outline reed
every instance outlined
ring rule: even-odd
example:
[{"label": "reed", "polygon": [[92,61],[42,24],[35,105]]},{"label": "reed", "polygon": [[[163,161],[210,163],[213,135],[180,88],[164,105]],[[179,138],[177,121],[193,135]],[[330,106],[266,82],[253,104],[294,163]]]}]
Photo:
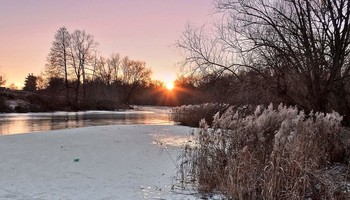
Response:
[{"label": "reed", "polygon": [[[340,123],[343,118],[337,113],[312,113],[306,114],[295,107],[287,107],[280,104],[276,110],[272,104],[266,108],[258,106],[253,114],[247,115],[234,108],[229,108],[223,114],[217,113],[214,117],[212,125],[210,128],[204,119],[200,121],[200,130],[196,133],[194,142],[186,146],[181,157],[180,171],[183,175],[183,182],[190,180],[198,186],[199,191],[205,193],[220,192],[233,199],[341,199],[346,195],[343,191],[343,186],[347,184],[347,173],[345,161],[346,150],[340,134],[342,128]],[[334,180],[334,176],[325,176],[326,172],[336,165],[340,166],[337,173],[343,173],[345,181]]]}]

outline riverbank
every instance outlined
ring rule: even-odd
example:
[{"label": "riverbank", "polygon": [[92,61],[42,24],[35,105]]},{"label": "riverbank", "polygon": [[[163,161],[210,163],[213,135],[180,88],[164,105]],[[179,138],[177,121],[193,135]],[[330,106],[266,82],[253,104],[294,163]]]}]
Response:
[{"label": "riverbank", "polygon": [[[0,136],[0,199],[113,199],[197,199],[193,196],[187,195],[188,191],[176,192],[176,167],[173,162],[180,153],[179,145],[186,140],[191,129],[188,127],[168,125],[120,125],[116,126],[99,126],[83,128],[51,131],[46,132],[4,136]],[[160,141],[166,145],[160,146],[154,141]]]},{"label": "riverbank", "polygon": [[142,124],[167,125],[173,125],[174,123],[170,118],[171,108],[167,107],[151,106],[133,106],[136,108],[132,110],[112,111],[103,111],[95,110],[75,112],[52,112],[30,113],[0,113],[0,135],[4,135],[45,131],[64,129],[106,125],[119,125]]}]

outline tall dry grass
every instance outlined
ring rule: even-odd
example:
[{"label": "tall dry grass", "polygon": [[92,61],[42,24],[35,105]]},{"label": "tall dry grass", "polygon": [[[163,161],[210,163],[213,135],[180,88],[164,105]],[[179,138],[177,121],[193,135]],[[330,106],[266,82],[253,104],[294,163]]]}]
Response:
[{"label": "tall dry grass", "polygon": [[191,105],[185,105],[173,108],[171,114],[171,119],[174,121],[180,123],[178,124],[194,127],[198,127],[199,125],[199,121],[202,119],[206,119],[206,121],[210,124],[211,124],[213,115],[218,112],[222,112],[228,108],[228,104],[208,103],[203,103],[205,104]]},{"label": "tall dry grass", "polygon": [[253,114],[245,115],[234,109],[229,109],[223,114],[216,113],[211,129],[203,119],[200,123],[200,129],[196,137],[195,144],[187,145],[181,157],[181,171],[183,180],[195,180],[200,191],[205,193],[220,192],[233,199],[342,199],[344,195],[340,188],[330,176],[322,176],[323,171],[329,168],[335,163],[340,163],[344,162],[345,148],[340,136],[342,116],[334,112],[329,114],[317,113],[306,114],[294,107],[288,107],[281,105],[275,110],[271,104],[268,108],[258,106]]}]

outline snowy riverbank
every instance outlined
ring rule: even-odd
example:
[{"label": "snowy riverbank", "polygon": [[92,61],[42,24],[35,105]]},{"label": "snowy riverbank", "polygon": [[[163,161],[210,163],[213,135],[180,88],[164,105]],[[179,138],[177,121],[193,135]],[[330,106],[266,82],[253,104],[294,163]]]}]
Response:
[{"label": "snowy riverbank", "polygon": [[[186,191],[180,194],[173,192],[172,187],[175,182],[175,177],[176,168],[171,158],[176,159],[180,149],[177,145],[186,139],[191,129],[187,127],[168,125],[120,125],[118,126],[101,126],[34,133],[18,135],[0,136],[0,199],[106,199],[197,199],[193,196],[186,195]],[[167,144],[167,151],[153,141],[161,141]]]}]

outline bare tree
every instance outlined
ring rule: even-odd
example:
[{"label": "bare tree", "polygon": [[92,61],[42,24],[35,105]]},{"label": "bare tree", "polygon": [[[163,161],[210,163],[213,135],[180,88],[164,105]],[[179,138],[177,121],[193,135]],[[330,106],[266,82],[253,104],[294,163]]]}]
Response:
[{"label": "bare tree", "polygon": [[127,57],[126,56],[123,60],[121,67],[121,68],[123,75],[122,77],[123,83],[132,85],[135,84],[139,84],[143,82],[146,82],[150,80],[151,70],[146,67],[146,63],[141,61],[137,61],[131,60]]},{"label": "bare tree", "polygon": [[53,71],[51,73],[58,77],[63,76],[65,81],[66,87],[67,89],[68,87],[68,59],[70,42],[71,38],[69,33],[66,27],[62,27],[57,30],[55,37],[51,47],[50,52],[47,58],[48,62],[48,69]]},{"label": "bare tree", "polygon": [[218,23],[214,33],[214,37],[207,37],[203,29],[188,28],[184,33],[178,44],[186,53],[185,61],[195,69],[203,71],[213,71],[219,74],[228,72],[238,75],[240,71],[253,71],[266,80],[272,93],[277,94],[286,102],[297,105],[309,110],[327,111],[335,109],[343,114],[350,114],[346,85],[349,81],[350,59],[349,55],[350,33],[350,6],[348,0],[307,0],[257,0],[253,1],[231,0],[215,0],[217,10],[223,14],[222,21]]},{"label": "bare tree", "polygon": [[68,87],[69,89],[68,74],[68,65],[69,53],[71,42],[71,37],[66,27],[62,27],[56,32],[54,41],[52,42],[52,46],[50,50],[50,52],[47,59],[48,60],[48,64],[46,66],[46,71],[49,76],[49,78],[52,77],[61,77],[63,76],[65,81],[66,95],[66,99],[67,103],[69,100],[69,94]]},{"label": "bare tree", "polygon": [[114,82],[118,81],[119,71],[121,63],[121,59],[119,54],[117,54],[113,53],[110,57],[108,61],[108,64],[109,68],[113,69],[114,74],[113,76],[114,80],[113,80]]},{"label": "bare tree", "polygon": [[108,67],[107,62],[108,62],[106,58],[102,56],[100,56],[99,59],[96,59],[96,65],[94,73],[95,73],[95,77],[97,77],[97,79],[101,81],[105,84],[108,85],[110,81],[111,77],[111,74]]},{"label": "bare tree", "polygon": [[122,60],[121,67],[122,77],[122,81],[124,84],[128,84],[129,82],[131,70],[130,69],[131,64],[132,60],[130,60],[126,55]]},{"label": "bare tree", "polygon": [[115,81],[114,82],[118,80],[118,76],[120,64],[120,58],[119,54],[112,54],[110,58],[107,59],[102,56],[98,59],[96,63],[96,67],[95,72],[98,78],[104,83],[109,86],[113,81]]},{"label": "bare tree", "polygon": [[122,75],[122,82],[124,85],[124,103],[129,104],[132,97],[135,91],[140,85],[145,84],[150,81],[150,77],[152,73],[152,71],[146,67],[146,63],[145,62],[137,61],[130,60],[128,57],[124,57],[122,61],[121,67]]},{"label": "bare tree", "polygon": [[79,30],[75,30],[71,35],[70,55],[71,63],[75,76],[75,93],[76,91],[75,102],[78,106],[79,92],[81,84],[83,82],[83,103],[86,99],[87,82],[89,75],[89,69],[92,73],[92,69],[87,66],[92,66],[94,62],[94,56],[93,52],[97,45],[92,35],[88,34],[84,31]]}]

